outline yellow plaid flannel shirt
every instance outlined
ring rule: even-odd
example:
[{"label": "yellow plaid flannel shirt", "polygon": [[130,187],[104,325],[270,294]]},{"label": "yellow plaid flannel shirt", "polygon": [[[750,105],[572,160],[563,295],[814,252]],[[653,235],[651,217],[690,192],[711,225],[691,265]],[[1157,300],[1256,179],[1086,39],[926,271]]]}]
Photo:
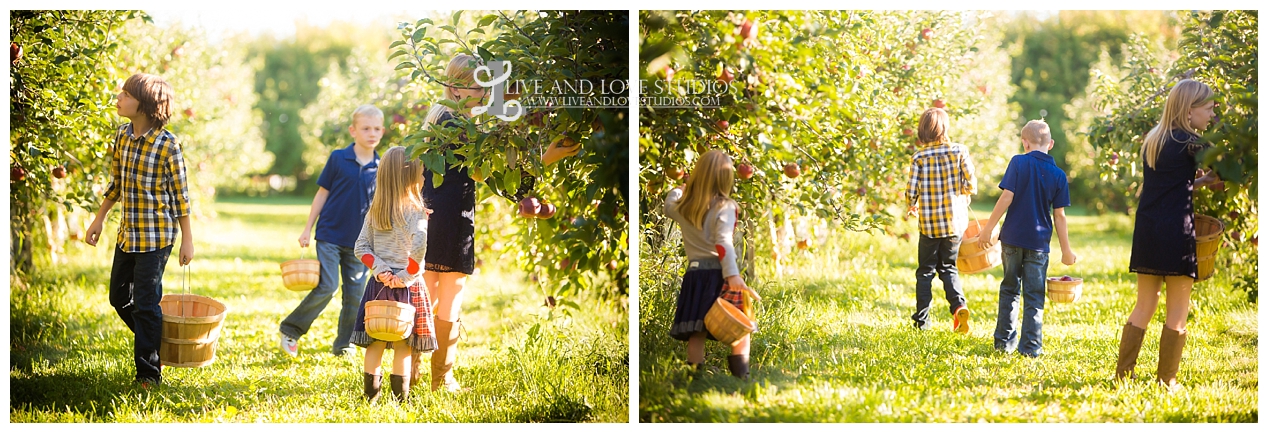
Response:
[{"label": "yellow plaid flannel shirt", "polygon": [[[975,171],[966,146],[954,143],[927,146],[916,153],[913,157],[906,193],[908,206],[917,206],[920,233],[931,238],[941,238],[962,234],[956,232],[955,226],[962,225],[967,226],[967,196],[976,193]],[[957,205],[961,201],[965,205]],[[954,223],[961,220],[961,224]]]},{"label": "yellow plaid flannel shirt", "polygon": [[180,146],[175,135],[164,129],[151,129],[145,136],[135,137],[131,123],[122,126],[116,133],[112,151],[111,180],[104,197],[121,205],[122,217],[118,232],[117,244],[124,252],[133,253],[148,252],[174,244],[179,225],[176,218],[190,214],[190,207],[185,168]]}]

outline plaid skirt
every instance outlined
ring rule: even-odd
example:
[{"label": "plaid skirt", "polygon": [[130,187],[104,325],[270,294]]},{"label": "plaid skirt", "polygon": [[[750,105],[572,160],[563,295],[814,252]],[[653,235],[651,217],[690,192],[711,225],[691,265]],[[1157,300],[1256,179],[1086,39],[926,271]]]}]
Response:
[{"label": "plaid skirt", "polygon": [[420,277],[414,284],[406,288],[389,288],[377,280],[374,276],[370,276],[362,298],[351,338],[352,343],[362,347],[367,347],[378,340],[368,335],[365,329],[365,306],[367,302],[374,300],[389,300],[411,304],[415,309],[414,326],[409,335],[405,340],[413,350],[424,353],[432,352],[437,348],[434,319],[431,301],[426,290],[423,286],[423,281]]},{"label": "plaid skirt", "polygon": [[705,316],[719,297],[730,302],[738,308],[744,310],[744,296],[739,290],[728,290],[719,265],[716,260],[695,262],[700,264],[685,272],[677,301],[673,323],[669,332],[671,337],[686,342],[693,334],[704,332],[708,339],[717,340],[708,331],[704,323]]}]

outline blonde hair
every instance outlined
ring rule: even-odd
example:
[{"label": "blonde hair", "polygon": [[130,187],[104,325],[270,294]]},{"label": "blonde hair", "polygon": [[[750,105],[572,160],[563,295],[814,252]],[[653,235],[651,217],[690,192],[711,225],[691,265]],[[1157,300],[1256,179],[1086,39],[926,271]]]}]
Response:
[{"label": "blonde hair", "polygon": [[355,126],[358,118],[373,117],[382,120],[384,119],[384,113],[379,109],[373,105],[369,104],[365,104],[357,107],[352,114],[352,121],[351,125]]},{"label": "blonde hair", "polygon": [[1051,132],[1048,124],[1042,120],[1030,120],[1022,129],[1021,134],[1022,138],[1032,146],[1046,146],[1051,140]]},{"label": "blonde hair", "polygon": [[922,145],[935,144],[943,144],[951,142],[948,136],[949,122],[949,116],[946,111],[939,108],[929,108],[920,117],[918,129],[918,137],[919,141]]},{"label": "blonde hair", "polygon": [[129,77],[121,88],[138,101],[137,111],[145,115],[150,120],[153,129],[163,129],[171,118],[171,106],[174,93],[173,88],[160,76],[142,73],[138,73]]},{"label": "blonde hair", "polygon": [[388,149],[380,159],[376,182],[376,190],[366,217],[372,227],[378,230],[390,230],[393,226],[405,223],[405,209],[412,209],[425,213],[426,209],[421,196],[421,190],[423,186],[423,167],[419,160],[407,157],[405,147],[395,146]]},{"label": "blonde hair", "polygon": [[[474,83],[474,76],[476,65],[480,58],[467,54],[459,54],[452,59],[446,67],[444,75],[441,79],[444,86],[444,98],[453,101],[459,100],[452,86],[468,86]],[[443,113],[453,111],[441,104],[433,104],[426,117],[425,124],[429,127],[437,122]]]},{"label": "blonde hair", "polygon": [[718,200],[728,200],[734,186],[734,166],[731,158],[720,150],[713,149],[706,152],[699,158],[684,187],[684,193],[678,206],[679,212],[693,225],[698,228],[703,228],[704,219],[706,214]]},{"label": "blonde hair", "polygon": [[1199,135],[1188,122],[1189,110],[1200,106],[1214,98],[1214,92],[1208,85],[1192,79],[1183,79],[1173,87],[1167,97],[1159,123],[1147,133],[1142,149],[1147,167],[1154,168],[1167,137],[1175,139],[1172,133],[1173,129],[1181,129],[1193,135]]}]

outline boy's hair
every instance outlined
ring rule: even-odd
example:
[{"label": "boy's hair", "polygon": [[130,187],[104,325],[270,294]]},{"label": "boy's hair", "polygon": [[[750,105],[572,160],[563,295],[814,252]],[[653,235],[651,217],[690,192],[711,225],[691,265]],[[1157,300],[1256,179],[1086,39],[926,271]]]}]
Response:
[{"label": "boy's hair", "polygon": [[[467,54],[458,54],[451,59],[446,68],[442,80],[448,85],[444,87],[444,98],[456,102],[458,99],[453,87],[447,86],[469,86],[474,83],[474,76],[477,65],[480,61],[478,57]],[[433,104],[425,119],[425,125],[433,125],[443,113],[451,110],[441,104]]]},{"label": "boy's hair", "polygon": [[1147,166],[1154,167],[1160,153],[1166,137],[1172,136],[1171,131],[1175,129],[1181,129],[1195,136],[1199,135],[1188,122],[1188,114],[1190,109],[1203,105],[1214,97],[1214,92],[1208,85],[1192,79],[1183,79],[1170,92],[1165,103],[1159,123],[1147,133],[1142,149]]},{"label": "boy's hair", "polygon": [[388,149],[380,159],[378,172],[376,176],[376,190],[366,217],[372,227],[378,230],[390,230],[395,224],[405,224],[404,212],[407,207],[425,212],[426,208],[421,197],[421,191],[423,187],[423,167],[420,161],[407,155],[404,147],[395,146]]},{"label": "boy's hair", "polygon": [[734,169],[732,159],[720,150],[714,149],[704,153],[697,162],[683,189],[683,195],[678,207],[680,213],[693,225],[698,228],[703,228],[704,217],[708,211],[718,199],[728,199],[734,185]]},{"label": "boy's hair", "polygon": [[141,73],[137,73],[128,78],[125,82],[122,89],[138,101],[138,111],[149,119],[154,129],[162,129],[168,122],[171,116],[171,102],[174,92],[171,86],[162,78],[156,75]]},{"label": "boy's hair", "polygon": [[352,114],[352,121],[351,125],[355,126],[358,118],[365,117],[373,117],[381,120],[384,119],[384,113],[379,109],[373,105],[369,104],[365,104],[356,108]]},{"label": "boy's hair", "polygon": [[943,144],[951,142],[948,136],[949,122],[949,115],[943,109],[937,108],[929,108],[920,117],[918,129],[918,140],[922,145],[937,144]]},{"label": "boy's hair", "polygon": [[1022,129],[1021,134],[1022,138],[1032,146],[1046,146],[1051,140],[1051,130],[1044,120],[1030,120]]}]

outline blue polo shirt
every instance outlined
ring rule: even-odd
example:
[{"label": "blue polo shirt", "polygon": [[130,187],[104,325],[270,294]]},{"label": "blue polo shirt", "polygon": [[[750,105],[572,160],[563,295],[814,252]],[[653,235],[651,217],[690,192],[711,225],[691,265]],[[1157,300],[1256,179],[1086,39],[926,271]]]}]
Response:
[{"label": "blue polo shirt", "polygon": [[378,167],[379,155],[375,151],[373,161],[363,166],[357,162],[354,149],[355,143],[345,148],[333,151],[330,156],[317,181],[318,185],[328,190],[329,194],[317,221],[315,239],[349,248],[353,248],[358,237],[375,191],[375,181]]},{"label": "blue polo shirt", "polygon": [[1014,156],[1010,161],[1003,178],[999,184],[999,188],[1013,192],[1014,197],[1002,226],[999,238],[1002,243],[1013,246],[1048,253],[1053,229],[1052,209],[1068,207],[1070,203],[1067,177],[1050,155],[1040,151],[1032,151],[1025,154]]}]

